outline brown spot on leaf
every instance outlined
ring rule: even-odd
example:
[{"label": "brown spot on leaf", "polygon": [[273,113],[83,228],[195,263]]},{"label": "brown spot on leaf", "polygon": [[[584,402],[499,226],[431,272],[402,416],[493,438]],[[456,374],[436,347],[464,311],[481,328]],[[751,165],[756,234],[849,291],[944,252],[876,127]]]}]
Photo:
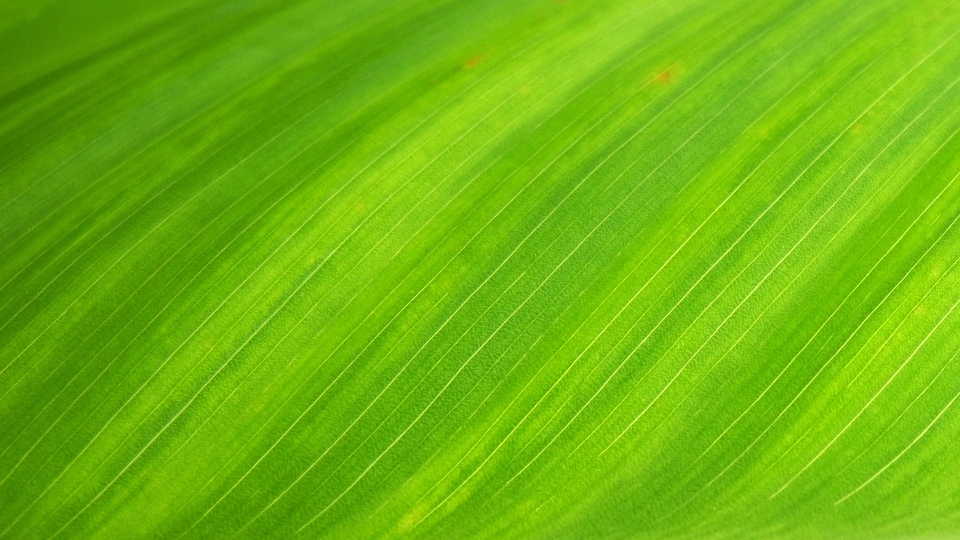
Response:
[{"label": "brown spot on leaf", "polygon": [[483,62],[483,55],[477,55],[470,58],[463,63],[463,67],[466,69],[470,69],[475,67],[479,65]]},{"label": "brown spot on leaf", "polygon": [[673,73],[669,70],[664,70],[658,74],[655,78],[656,81],[662,83],[666,84],[672,82],[673,78]]}]

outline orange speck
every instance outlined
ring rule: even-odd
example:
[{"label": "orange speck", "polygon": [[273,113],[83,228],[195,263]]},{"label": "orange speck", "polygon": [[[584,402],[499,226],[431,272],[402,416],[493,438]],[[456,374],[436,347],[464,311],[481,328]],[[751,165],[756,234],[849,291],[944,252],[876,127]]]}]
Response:
[{"label": "orange speck", "polygon": [[673,78],[673,73],[669,70],[665,70],[656,75],[656,80],[661,83],[670,83]]},{"label": "orange speck", "polygon": [[482,63],[483,59],[482,55],[478,55],[466,60],[463,64],[463,68],[470,69],[475,67]]}]

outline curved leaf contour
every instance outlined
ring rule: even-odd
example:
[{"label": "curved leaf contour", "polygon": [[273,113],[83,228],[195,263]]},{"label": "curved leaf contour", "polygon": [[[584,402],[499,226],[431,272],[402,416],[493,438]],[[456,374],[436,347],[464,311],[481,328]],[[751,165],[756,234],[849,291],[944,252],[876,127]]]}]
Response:
[{"label": "curved leaf contour", "polygon": [[4,0],[0,10],[0,538],[659,539],[960,538],[960,6],[955,0],[166,0]]}]

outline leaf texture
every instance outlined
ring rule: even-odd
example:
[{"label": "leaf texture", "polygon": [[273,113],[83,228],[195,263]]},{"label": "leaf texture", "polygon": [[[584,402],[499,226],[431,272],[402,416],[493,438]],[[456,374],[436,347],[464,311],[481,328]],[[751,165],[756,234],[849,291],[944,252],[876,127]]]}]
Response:
[{"label": "leaf texture", "polygon": [[960,4],[953,0],[584,0],[301,0],[5,1],[0,7],[0,538],[545,538],[960,538],[960,84]]}]

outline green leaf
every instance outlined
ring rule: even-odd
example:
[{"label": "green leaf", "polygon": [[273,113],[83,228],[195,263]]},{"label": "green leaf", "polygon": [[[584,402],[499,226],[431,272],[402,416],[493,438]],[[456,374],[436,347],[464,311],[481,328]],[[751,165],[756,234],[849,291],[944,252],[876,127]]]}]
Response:
[{"label": "green leaf", "polygon": [[0,1],[0,538],[497,538],[950,538],[960,536],[960,81],[960,4],[953,0],[583,0],[168,0]]}]

